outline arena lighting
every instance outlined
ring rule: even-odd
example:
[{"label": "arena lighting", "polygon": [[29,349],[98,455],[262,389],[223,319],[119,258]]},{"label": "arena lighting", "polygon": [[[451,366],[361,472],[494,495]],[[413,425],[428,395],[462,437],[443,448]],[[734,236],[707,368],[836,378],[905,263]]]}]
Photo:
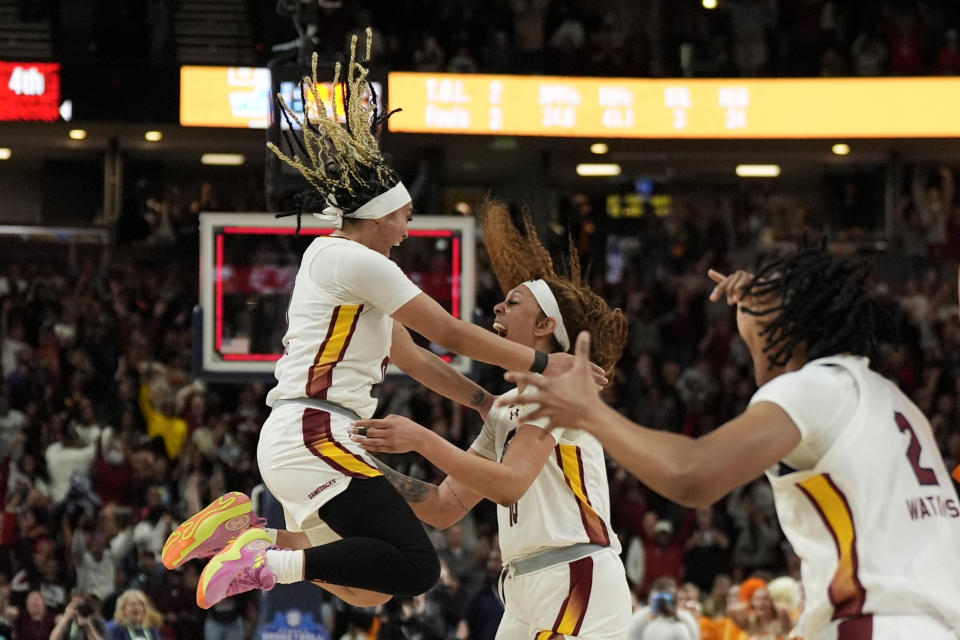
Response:
[{"label": "arena lighting", "polygon": [[201,156],[201,163],[205,165],[238,166],[245,164],[245,156],[242,154],[220,153],[206,153]]},{"label": "arena lighting", "polygon": [[835,155],[842,156],[848,155],[850,153],[851,149],[849,145],[845,143],[837,143],[832,146],[832,151]]},{"label": "arena lighting", "polygon": [[0,147],[0,160],[7,160],[11,157],[12,153],[11,149],[4,147]]},{"label": "arena lighting", "polygon": [[740,177],[778,177],[781,172],[780,166],[775,164],[742,164],[736,166],[736,175]]},{"label": "arena lighting", "polygon": [[605,143],[595,143],[590,146],[590,151],[594,154],[599,155],[606,154],[609,150],[609,146]]},{"label": "arena lighting", "polygon": [[709,9],[711,10],[716,8],[717,6],[717,0],[704,0],[702,1],[702,5],[705,9]]},{"label": "arena lighting", "polygon": [[71,129],[68,134],[71,139],[76,140],[84,140],[87,136],[87,131],[83,129]]},{"label": "arena lighting", "polygon": [[620,164],[608,163],[582,163],[577,165],[576,170],[577,175],[584,177],[607,177],[620,175],[621,169]]},{"label": "arena lighting", "polygon": [[161,140],[163,136],[162,132],[155,130],[152,130],[145,132],[144,137],[146,141],[153,142],[157,142]]}]

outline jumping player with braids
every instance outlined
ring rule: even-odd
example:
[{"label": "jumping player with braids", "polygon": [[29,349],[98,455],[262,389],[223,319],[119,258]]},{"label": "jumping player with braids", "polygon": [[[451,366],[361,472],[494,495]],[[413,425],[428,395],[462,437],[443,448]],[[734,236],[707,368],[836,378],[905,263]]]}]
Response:
[{"label": "jumping player with braids", "polygon": [[767,264],[754,275],[740,270],[728,277],[711,269],[709,275],[716,285],[709,298],[736,306],[739,331],[751,353],[758,389],[745,412],[700,439],[639,427],[602,402],[584,368],[590,353],[590,336],[582,333],[577,342],[578,363],[568,373],[554,379],[512,371],[506,378],[540,388],[512,400],[539,403],[531,418],[549,418],[552,427],[585,429],[596,435],[612,455],[641,480],[666,497],[688,506],[706,506],[765,472],[771,482],[782,529],[801,559],[805,609],[797,627],[804,640],[889,640],[911,638],[944,640],[960,638],[960,504],[926,418],[897,386],[869,368],[868,356],[873,345],[872,305],[865,290],[866,267],[851,260],[838,258],[819,245]]},{"label": "jumping player with braids", "polygon": [[283,506],[287,530],[265,529],[252,518],[249,497],[235,492],[222,497],[176,528],[164,546],[163,563],[171,569],[193,558],[213,556],[200,577],[196,601],[207,609],[226,597],[256,588],[269,589],[277,584],[310,580],[355,605],[383,603],[393,595],[415,596],[431,588],[439,574],[439,559],[416,517],[366,452],[348,439],[351,421],[372,416],[378,404],[370,389],[382,380],[388,358],[418,381],[445,397],[487,413],[492,397],[428,350],[416,346],[405,327],[410,327],[450,351],[501,366],[563,371],[573,365],[573,355],[536,352],[453,317],[408,279],[389,257],[390,249],[405,240],[412,213],[411,197],[378,149],[374,130],[383,119],[374,98],[365,106],[367,69],[356,59],[356,37],[345,74],[347,127],[337,124],[321,100],[316,77],[317,57],[313,58],[313,74],[301,84],[305,105],[317,105],[300,118],[280,99],[281,113],[301,126],[302,142],[290,135],[298,153],[291,157],[271,145],[272,152],[302,173],[314,190],[300,204],[323,207],[319,217],[337,226],[333,236],[316,238],[304,253],[289,304],[283,354],[276,366],[277,385],[266,396],[272,410],[261,431],[257,454],[263,482]]},{"label": "jumping player with braids", "polygon": [[[525,640],[565,637],[619,640],[626,637],[631,613],[631,598],[619,554],[620,546],[610,524],[609,492],[602,445],[590,434],[576,429],[544,430],[545,422],[526,418],[529,408],[491,410],[480,434],[468,451],[463,451],[427,429],[401,416],[356,422],[354,440],[369,452],[417,451],[449,475],[438,487],[400,475],[380,466],[423,521],[442,529],[452,525],[484,497],[497,502],[500,548],[506,568],[499,587],[506,609],[497,634],[498,640]],[[529,221],[522,236],[502,203],[487,203],[481,222],[488,254],[506,299],[494,307],[495,329],[511,341],[544,351],[569,352],[571,332],[590,330],[598,338],[592,361],[609,372],[619,359],[627,339],[627,318],[618,310],[613,310],[582,282],[576,250],[571,246],[569,276],[559,276]],[[516,397],[514,389],[503,396]]]}]

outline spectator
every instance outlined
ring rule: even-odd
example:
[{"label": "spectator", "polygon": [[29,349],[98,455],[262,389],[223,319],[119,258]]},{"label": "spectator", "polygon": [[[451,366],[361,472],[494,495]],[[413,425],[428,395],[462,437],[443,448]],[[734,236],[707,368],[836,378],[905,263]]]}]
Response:
[{"label": "spectator", "polygon": [[[86,535],[81,531],[76,532],[73,538],[73,551],[76,563],[77,581],[77,588],[80,592],[92,595],[100,599],[104,599],[114,591],[116,576],[116,561],[109,547],[108,535],[103,530],[96,530]],[[84,539],[89,535],[89,543]]]},{"label": "spectator", "polygon": [[[67,499],[75,473],[83,478],[87,478],[96,457],[96,445],[85,441],[79,436],[74,425],[71,423],[66,425],[63,439],[48,446],[44,453],[47,468],[50,475],[50,498],[54,504],[60,503]],[[65,416],[61,415],[60,422],[65,421]]]},{"label": "spectator", "polygon": [[737,490],[731,493],[727,501],[728,511],[734,519],[738,530],[733,547],[733,564],[747,573],[774,570],[780,561],[780,542],[782,538],[773,507],[771,491],[767,483],[761,481],[755,483],[746,491]]},{"label": "spectator", "polygon": [[701,600],[701,591],[697,585],[691,582],[687,582],[680,586],[677,591],[677,605],[678,611],[686,611],[698,622],[700,635],[701,640],[711,640],[714,633],[713,619],[703,614],[703,606]]},{"label": "spectator", "polygon": [[27,597],[25,607],[16,619],[16,640],[48,640],[55,625],[54,615],[48,611],[42,595],[39,591],[30,591]]},{"label": "spectator", "polygon": [[5,327],[4,336],[0,345],[0,361],[2,361],[2,369],[4,378],[7,378],[13,372],[17,365],[18,359],[21,353],[26,354],[30,350],[30,346],[24,341],[25,337],[25,333],[23,325],[21,321],[15,319],[13,320],[5,320]]},{"label": "spectator", "polygon": [[714,525],[714,517],[712,508],[697,508],[695,514],[696,528],[686,542],[684,557],[684,578],[704,590],[711,589],[718,575],[729,571],[729,553],[730,539]]},{"label": "spectator", "polygon": [[883,75],[887,56],[886,48],[879,34],[874,29],[858,35],[851,48],[851,56],[853,60],[855,73],[859,76],[878,76]]},{"label": "spectator", "polygon": [[445,548],[439,551],[438,555],[441,561],[448,569],[450,575],[456,584],[456,599],[462,605],[467,594],[473,591],[476,586],[476,580],[481,577],[480,566],[471,551],[466,548],[464,542],[464,530],[462,524],[456,523],[444,531]]},{"label": "spectator", "polygon": [[58,617],[56,625],[49,636],[49,640],[108,640],[106,625],[97,613],[97,609],[89,598],[79,594],[72,597],[64,612]]},{"label": "spectator", "polygon": [[26,415],[21,411],[10,407],[9,389],[4,384],[0,388],[0,451],[2,456],[7,456],[16,461],[20,456],[20,447],[25,439],[24,431],[28,425]]},{"label": "spectator", "polygon": [[378,640],[442,640],[445,636],[445,629],[443,621],[436,612],[428,610],[426,595],[420,595],[413,597],[396,597],[383,606],[382,625],[378,635]]},{"label": "spectator", "polygon": [[645,562],[643,582],[640,592],[642,595],[652,588],[653,581],[658,578],[670,578],[676,583],[682,578],[684,542],[674,535],[674,527],[671,521],[664,519],[659,519],[653,529],[653,539],[647,542],[645,546]]},{"label": "spectator", "polygon": [[45,471],[41,468],[38,456],[30,452],[25,452],[10,468],[7,482],[8,498],[10,493],[20,490],[26,490],[25,500],[29,500],[31,495],[37,496],[32,500],[35,502],[42,499],[50,499],[50,490],[45,477]]},{"label": "spectator", "polygon": [[49,610],[54,611],[62,610],[68,601],[68,591],[65,586],[69,583],[66,578],[66,573],[58,558],[54,557],[52,543],[48,542],[51,552],[49,556],[40,558],[34,561],[40,573],[39,590],[43,597],[44,602]]},{"label": "spectator", "polygon": [[791,627],[795,624],[802,610],[803,601],[800,584],[798,580],[790,576],[781,576],[770,581],[767,586],[770,597],[778,611],[783,610],[788,611],[791,621]]},{"label": "spectator", "polygon": [[159,630],[162,618],[145,594],[137,589],[128,589],[121,594],[117,601],[114,615],[106,627],[109,640],[160,640]]},{"label": "spectator", "polygon": [[0,639],[5,640],[13,640],[15,627],[19,613],[17,608],[11,605],[10,600],[11,590],[9,585],[4,580],[0,587]]},{"label": "spectator", "polygon": [[641,608],[633,614],[628,632],[629,640],[700,640],[700,630],[698,621],[686,610],[678,609],[676,581],[668,577],[660,577],[652,582],[647,606]]},{"label": "spectator", "polygon": [[774,640],[785,640],[792,627],[793,622],[789,611],[786,607],[774,603],[767,588],[766,582],[758,578],[752,578],[743,583],[740,592],[741,605],[732,608],[728,607],[728,615],[738,626],[752,637]]},{"label": "spectator", "polygon": [[147,432],[150,437],[162,437],[167,455],[174,460],[180,455],[188,430],[186,421],[177,415],[174,391],[170,387],[178,375],[177,372],[169,372],[169,380],[167,368],[157,363],[145,364],[142,369],[143,377],[139,397],[140,407],[147,426]]}]

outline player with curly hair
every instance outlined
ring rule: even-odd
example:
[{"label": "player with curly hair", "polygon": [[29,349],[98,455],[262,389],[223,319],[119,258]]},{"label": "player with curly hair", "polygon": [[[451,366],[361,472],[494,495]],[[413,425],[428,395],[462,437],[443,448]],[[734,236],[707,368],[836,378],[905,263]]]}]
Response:
[{"label": "player with curly hair", "polygon": [[780,524],[801,561],[805,607],[798,625],[799,636],[809,640],[901,639],[905,638],[956,639],[960,624],[960,554],[960,504],[926,417],[896,385],[868,367],[874,343],[872,304],[866,290],[867,267],[858,261],[837,257],[822,245],[807,247],[763,266],[755,275],[741,270],[729,276],[711,270],[709,276],[716,284],[709,299],[736,306],[739,332],[751,353],[758,390],[744,412],[700,439],[639,427],[601,401],[585,370],[590,350],[590,336],[582,333],[577,342],[578,364],[568,373],[553,379],[518,371],[507,374],[509,380],[538,387],[510,401],[540,404],[531,417],[550,420],[551,427],[588,429],[636,477],[669,499],[688,506],[706,506],[765,472],[772,486]]},{"label": "player with curly hair", "polygon": [[[380,466],[422,520],[442,529],[461,519],[483,497],[497,502],[500,547],[505,566],[499,587],[506,608],[496,637],[502,639],[577,637],[614,640],[626,637],[632,602],[619,554],[620,544],[610,525],[610,503],[604,452],[599,442],[585,431],[573,429],[544,431],[545,422],[527,418],[531,406],[491,411],[470,450],[463,451],[427,429],[401,416],[356,422],[354,440],[368,452],[400,452],[415,450],[449,475],[439,486],[429,485]],[[607,303],[582,282],[577,252],[571,245],[568,275],[556,274],[549,252],[543,247],[527,217],[523,234],[514,224],[507,208],[499,202],[487,202],[480,219],[491,264],[507,297],[494,307],[495,329],[508,340],[547,352],[568,352],[570,332],[591,331],[598,337],[593,362],[609,373],[620,358],[627,339],[627,319],[619,309],[611,310]],[[507,399],[517,396],[516,388],[504,394]]]}]

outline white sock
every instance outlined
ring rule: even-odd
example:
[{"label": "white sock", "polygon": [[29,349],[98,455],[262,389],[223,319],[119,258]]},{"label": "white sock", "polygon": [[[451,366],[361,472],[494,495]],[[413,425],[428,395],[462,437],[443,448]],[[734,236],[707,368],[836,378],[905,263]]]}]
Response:
[{"label": "white sock", "polygon": [[271,542],[272,547],[277,545],[278,530],[273,528],[264,528],[264,530],[269,537]]},{"label": "white sock", "polygon": [[289,584],[303,581],[304,563],[304,554],[302,550],[266,550],[267,566],[277,575],[277,581],[282,584]]}]

